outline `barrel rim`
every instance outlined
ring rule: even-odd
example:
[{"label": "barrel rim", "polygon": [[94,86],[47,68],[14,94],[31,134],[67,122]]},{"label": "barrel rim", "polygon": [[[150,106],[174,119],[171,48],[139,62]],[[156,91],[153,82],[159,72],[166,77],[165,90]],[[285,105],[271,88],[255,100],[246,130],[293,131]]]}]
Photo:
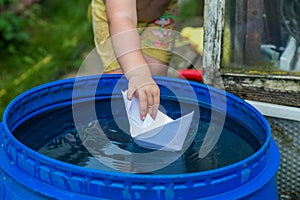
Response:
[{"label": "barrel rim", "polygon": [[[71,78],[47,83],[29,90],[21,94],[17,97],[9,104],[4,113],[2,124],[4,134],[2,136],[9,140],[9,144],[20,150],[25,155],[47,164],[52,165],[59,166],[61,170],[71,172],[77,175],[96,177],[104,177],[112,179],[117,178],[128,182],[128,178],[133,178],[135,182],[145,180],[155,182],[161,182],[165,181],[169,182],[174,181],[184,181],[188,182],[200,177],[204,179],[208,177],[212,178],[221,176],[237,170],[240,171],[253,163],[253,162],[258,160],[261,155],[265,154],[271,139],[271,129],[265,117],[251,105],[243,100],[227,92],[226,93],[226,97],[242,103],[248,107],[255,115],[260,116],[261,121],[265,127],[267,136],[266,139],[258,151],[247,158],[227,166],[205,171],[182,174],[151,175],[143,174],[137,174],[121,172],[114,172],[85,168],[53,159],[35,151],[23,144],[14,137],[9,129],[7,122],[7,117],[12,106],[17,103],[21,99],[39,90],[42,90],[50,86],[74,83],[75,78]],[[168,77],[155,77],[156,80],[163,81],[174,82],[178,84],[186,84],[186,81]],[[189,82],[194,87],[208,87],[212,92],[220,93],[219,89],[193,82]],[[93,76],[89,76],[76,78],[79,81],[96,78],[99,79],[98,75]],[[121,75],[102,75],[102,78],[108,79],[121,77]],[[9,152],[5,151],[6,155]]]}]

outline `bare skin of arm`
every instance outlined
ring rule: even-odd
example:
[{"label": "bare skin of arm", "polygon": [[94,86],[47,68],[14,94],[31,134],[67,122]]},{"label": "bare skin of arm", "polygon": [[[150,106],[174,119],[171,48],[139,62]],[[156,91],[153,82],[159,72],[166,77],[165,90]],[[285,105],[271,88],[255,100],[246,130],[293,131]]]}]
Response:
[{"label": "bare skin of arm", "polygon": [[140,114],[142,121],[148,113],[155,119],[160,99],[160,91],[157,85],[151,77],[151,72],[140,48],[140,40],[138,32],[136,28],[137,24],[137,13],[136,0],[109,0],[105,2],[106,6],[109,29],[116,56],[128,81],[128,98],[130,99],[134,96],[139,97],[140,107]]}]

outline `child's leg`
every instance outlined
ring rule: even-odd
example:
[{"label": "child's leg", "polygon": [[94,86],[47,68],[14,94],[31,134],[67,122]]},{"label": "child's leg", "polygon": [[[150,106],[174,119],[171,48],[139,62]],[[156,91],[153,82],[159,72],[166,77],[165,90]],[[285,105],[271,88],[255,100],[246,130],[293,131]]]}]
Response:
[{"label": "child's leg", "polygon": [[168,70],[168,64],[166,63],[149,56],[145,55],[144,56],[144,57],[146,61],[149,65],[152,75],[159,76],[167,76]]}]

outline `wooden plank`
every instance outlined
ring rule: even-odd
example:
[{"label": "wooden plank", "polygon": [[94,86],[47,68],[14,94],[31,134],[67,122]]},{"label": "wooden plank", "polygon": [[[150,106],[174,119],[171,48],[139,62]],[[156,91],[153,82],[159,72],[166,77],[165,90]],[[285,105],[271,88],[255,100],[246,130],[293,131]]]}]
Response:
[{"label": "wooden plank", "polygon": [[266,20],[265,24],[266,28],[265,27],[267,37],[266,39],[266,43],[271,44],[273,44],[278,48],[282,46],[281,39],[281,30],[280,21],[279,2],[278,0],[265,0],[264,6],[265,5]]},{"label": "wooden plank", "polygon": [[220,71],[221,57],[222,36],[224,24],[225,0],[205,0],[204,9],[204,44],[203,67],[203,80],[205,84],[210,85],[217,87],[222,87]]},{"label": "wooden plank", "polygon": [[246,1],[248,0],[236,0],[235,5],[235,16],[234,29],[234,33],[233,50],[234,48],[233,56],[233,60],[234,64],[241,65],[245,64],[244,63],[245,57],[244,59],[245,45],[246,23],[246,12],[247,14],[246,8],[247,10],[246,4],[247,6]]},{"label": "wooden plank", "polygon": [[263,25],[263,15],[264,1],[262,0],[247,0],[247,12],[245,42],[245,64],[248,65],[256,65],[259,63],[260,57],[260,48],[262,39]]}]

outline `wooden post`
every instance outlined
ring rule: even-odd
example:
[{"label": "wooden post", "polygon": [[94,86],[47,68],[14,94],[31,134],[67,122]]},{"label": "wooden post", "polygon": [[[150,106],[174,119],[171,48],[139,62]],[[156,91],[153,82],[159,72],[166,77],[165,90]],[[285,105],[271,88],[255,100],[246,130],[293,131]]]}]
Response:
[{"label": "wooden post", "polygon": [[253,65],[257,64],[260,59],[260,48],[262,39],[263,25],[263,15],[264,1],[262,0],[247,0],[247,14],[245,42],[245,64],[248,65]]},{"label": "wooden post", "polygon": [[234,46],[233,55],[233,60],[234,64],[239,65],[244,65],[245,48],[245,44],[246,24],[246,17],[247,9],[246,0],[236,0],[235,5],[235,16],[234,29],[234,33],[233,48]]},{"label": "wooden post", "polygon": [[265,0],[264,4],[265,8],[266,16],[266,23],[265,21],[266,26],[267,44],[273,44],[278,48],[282,46],[281,39],[281,26],[278,24],[280,24],[281,16],[279,10],[280,12],[279,1],[277,0]]},{"label": "wooden post", "polygon": [[224,24],[225,0],[205,0],[204,9],[204,44],[203,67],[203,80],[205,84],[214,86],[215,87],[222,87],[221,78],[220,71],[219,73],[221,62],[221,56],[222,36]]}]

